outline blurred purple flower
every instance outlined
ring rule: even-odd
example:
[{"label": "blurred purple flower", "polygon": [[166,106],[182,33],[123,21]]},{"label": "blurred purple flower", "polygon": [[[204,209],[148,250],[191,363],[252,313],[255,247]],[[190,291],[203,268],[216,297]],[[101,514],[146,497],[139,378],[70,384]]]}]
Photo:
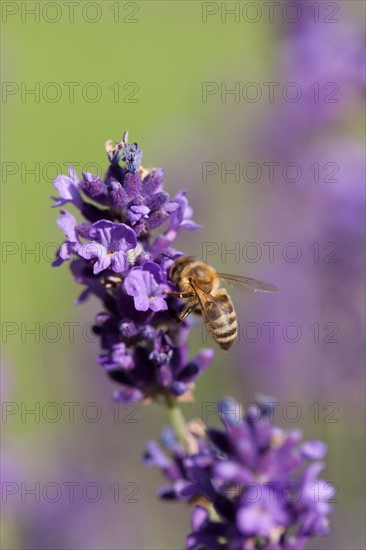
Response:
[{"label": "blurred purple flower", "polygon": [[[272,186],[267,185],[261,199],[261,217],[257,229],[258,240],[270,241],[278,247],[271,260],[274,278],[281,282],[281,288],[286,289],[277,302],[256,305],[256,318],[263,334],[258,342],[236,347],[239,356],[245,355],[245,361],[257,366],[245,372],[245,381],[252,377],[254,385],[266,378],[272,386],[271,390],[282,396],[285,388],[292,396],[304,399],[303,387],[307,388],[309,400],[327,393],[330,401],[337,401],[346,395],[345,385],[349,385],[350,399],[359,391],[360,357],[364,358],[364,342],[359,330],[364,324],[363,304],[365,295],[363,278],[365,257],[360,251],[365,249],[365,164],[364,145],[358,137],[357,124],[349,125],[364,115],[365,71],[360,69],[365,59],[365,37],[358,21],[347,20],[346,10],[338,24],[314,21],[314,13],[307,2],[298,2],[301,19],[287,26],[278,53],[279,66],[276,70],[282,75],[283,82],[294,82],[302,90],[302,97],[294,103],[282,101],[271,105],[260,132],[261,160],[279,164]],[[283,174],[292,164],[299,175],[298,181],[292,182]],[[285,327],[292,324],[299,337],[291,342]],[[298,255],[293,262],[285,250],[292,242]],[[335,381],[331,389],[329,385],[330,376]],[[272,322],[274,326],[272,335],[268,325]],[[245,309],[249,319],[254,314]]]},{"label": "blurred purple flower", "polygon": [[305,0],[298,0],[293,4],[298,4],[297,12],[302,14],[298,21],[288,24],[284,29],[284,37],[278,51],[280,66],[277,70],[282,74],[283,82],[289,83],[288,92],[284,91],[279,95],[278,104],[274,103],[275,111],[274,116],[266,116],[261,140],[266,149],[271,148],[277,155],[288,157],[293,161],[299,150],[314,142],[314,134],[320,131],[325,124],[331,124],[348,114],[348,108],[359,102],[363,102],[366,89],[366,73],[364,69],[366,60],[365,35],[362,26],[345,19],[340,23],[326,21],[322,18],[316,20],[314,12]]},{"label": "blurred purple flower", "polygon": [[[324,465],[318,459],[323,458],[327,448],[321,441],[301,442],[301,433],[297,430],[286,432],[271,424],[268,407],[259,402],[253,411],[249,408],[243,417],[240,413],[239,404],[230,399],[221,401],[217,406],[225,429],[208,429],[205,436],[195,434],[195,443],[189,452],[181,443],[169,441],[169,447],[166,451],[154,441],[148,442],[144,457],[145,465],[159,468],[170,481],[170,485],[159,490],[159,496],[166,499],[183,500],[198,504],[192,515],[192,532],[187,539],[188,550],[217,548],[230,549],[242,548],[275,549],[300,549],[312,537],[326,534],[328,530],[328,518],[331,508],[328,502],[332,495],[326,482],[317,478]],[[213,520],[206,508],[210,504],[215,510],[218,519]],[[318,495],[314,491],[314,486],[319,488]]]},{"label": "blurred purple flower", "polygon": [[101,356],[101,365],[107,368],[107,373],[112,380],[124,387],[115,393],[115,397],[118,402],[140,401],[146,398],[150,399],[161,394],[169,393],[176,397],[191,393],[192,385],[198,377],[202,374],[212,361],[213,353],[212,349],[202,349],[192,359],[188,359],[188,348],[186,344],[178,345],[160,330],[156,335],[151,326],[150,335],[145,328],[145,334],[140,333],[140,337],[132,338],[132,341],[141,341],[143,335],[151,343],[152,352],[146,347],[138,346],[129,354],[132,363],[128,360],[128,368],[126,368],[127,357],[123,355],[123,360],[114,354],[109,352]]}]

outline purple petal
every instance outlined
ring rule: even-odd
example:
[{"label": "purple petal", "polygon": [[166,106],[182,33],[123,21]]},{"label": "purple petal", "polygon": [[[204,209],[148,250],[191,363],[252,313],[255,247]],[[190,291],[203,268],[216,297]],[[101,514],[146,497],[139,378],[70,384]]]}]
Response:
[{"label": "purple petal", "polygon": [[103,219],[94,223],[90,233],[92,238],[96,240],[108,251],[109,245],[111,238],[111,234],[112,230],[116,224],[108,220]]},{"label": "purple petal", "polygon": [[137,206],[132,206],[131,209],[134,213],[138,213],[142,215],[140,216],[146,217],[150,210],[146,205],[135,205]]},{"label": "purple petal", "polygon": [[181,227],[183,227],[188,230],[195,230],[200,229],[204,226],[202,224],[198,224],[192,220],[183,220],[181,224]]},{"label": "purple petal", "polygon": [[175,202],[179,205],[179,208],[174,211],[171,215],[171,219],[170,221],[169,228],[173,230],[178,230],[180,227],[184,227],[188,229],[197,229],[201,227],[196,224],[190,219],[192,215],[192,210],[188,204],[188,201],[186,197],[187,192],[185,190],[181,190],[172,201]]},{"label": "purple petal", "polygon": [[173,450],[178,441],[176,433],[172,427],[170,426],[165,426],[162,430],[161,434],[160,439],[164,447],[165,448],[169,450]]},{"label": "purple petal", "polygon": [[91,232],[92,237],[105,247],[108,252],[125,251],[136,247],[137,241],[136,234],[132,228],[122,223],[114,223],[108,220],[100,220],[93,224]]},{"label": "purple petal", "polygon": [[146,311],[149,309],[150,305],[150,301],[148,297],[144,296],[134,296],[134,301],[135,307],[137,311]]},{"label": "purple petal", "polygon": [[53,184],[60,196],[66,202],[72,201],[74,197],[70,189],[70,185],[76,184],[76,181],[72,181],[69,176],[63,174],[58,176],[53,180]]},{"label": "purple petal", "polygon": [[270,535],[271,531],[275,526],[275,523],[267,511],[261,511],[259,506],[253,505],[247,507],[243,507],[238,510],[237,517],[237,525],[242,534],[249,535],[254,535],[266,537]]},{"label": "purple petal", "polygon": [[91,294],[91,291],[88,286],[85,290],[83,290],[76,300],[75,303],[76,305],[80,305],[86,302],[88,298],[89,298]]},{"label": "purple petal", "polygon": [[314,492],[309,491],[308,488],[314,483],[318,476],[320,472],[324,467],[324,463],[320,462],[315,462],[306,468],[304,472],[302,481],[304,488],[304,495],[308,492],[309,498],[314,498]]},{"label": "purple petal", "polygon": [[120,323],[119,328],[121,333],[124,338],[132,338],[136,336],[139,332],[139,330],[136,325],[133,321],[125,321]]},{"label": "purple petal", "polygon": [[179,208],[179,204],[178,203],[174,201],[170,201],[165,207],[164,210],[170,214],[174,212]]},{"label": "purple petal", "polygon": [[244,423],[240,426],[231,426],[231,438],[233,445],[235,449],[235,453],[239,460],[246,466],[254,468],[258,458],[258,450],[256,444],[252,435],[250,431]]},{"label": "purple petal", "polygon": [[220,479],[226,481],[231,481],[235,482],[239,484],[245,484],[249,483],[253,481],[253,476],[249,470],[237,463],[229,460],[222,460],[224,461],[217,462],[214,467],[214,476],[216,476]]},{"label": "purple petal", "polygon": [[146,466],[157,467],[161,469],[168,468],[171,466],[171,461],[158,443],[153,440],[149,440],[146,445],[146,450],[144,454],[143,461]]},{"label": "purple petal", "polygon": [[190,500],[195,497],[199,494],[198,487],[194,484],[192,482],[188,482],[184,480],[178,480],[178,481],[174,483],[174,488],[177,495],[180,499],[186,500]]},{"label": "purple petal", "polygon": [[144,279],[141,267],[136,267],[131,269],[124,282],[124,286],[126,291],[128,295],[133,296],[137,296],[143,294],[147,296],[144,283]]},{"label": "purple petal", "polygon": [[83,238],[90,240],[91,238],[91,231],[92,227],[93,227],[91,223],[79,223],[76,228],[77,235]]},{"label": "purple petal", "polygon": [[125,370],[130,370],[136,366],[132,357],[127,351],[126,345],[122,342],[114,345],[111,354],[113,363],[121,368]]},{"label": "purple petal", "polygon": [[144,394],[139,390],[135,388],[126,388],[126,389],[115,392],[114,397],[116,402],[119,403],[141,402],[144,398]]},{"label": "purple petal", "polygon": [[67,261],[65,260],[70,260],[71,256],[72,248],[70,245],[70,243],[63,243],[60,248],[59,251],[59,256],[62,260]]},{"label": "purple petal", "polygon": [[56,254],[56,258],[52,264],[53,267],[57,267],[61,265],[66,261],[70,260],[72,252],[74,252],[74,248],[79,246],[75,243],[64,242],[60,247]]},{"label": "purple petal", "polygon": [[219,415],[221,420],[224,424],[231,425],[236,426],[234,425],[242,424],[242,418],[240,406],[238,402],[233,399],[229,397],[230,398],[225,398],[219,401],[218,404]]},{"label": "purple petal", "polygon": [[148,220],[147,225],[149,229],[153,229],[161,225],[169,218],[169,214],[164,210],[159,210],[154,212],[150,215]]},{"label": "purple petal", "polygon": [[77,238],[75,230],[76,224],[76,218],[67,211],[62,210],[57,222],[58,225],[64,234],[67,240],[71,242],[77,242]]},{"label": "purple petal", "polygon": [[186,383],[190,383],[191,381],[195,380],[200,373],[200,371],[199,366],[195,363],[191,362],[182,369],[178,376],[179,381]]},{"label": "purple petal", "polygon": [[189,388],[186,383],[177,381],[175,381],[171,384],[170,388],[171,392],[173,392],[176,396],[182,395],[187,392]]},{"label": "purple petal", "polygon": [[193,531],[197,531],[198,530],[208,521],[209,517],[208,510],[205,508],[201,506],[196,506],[193,511],[192,514],[191,519],[191,523]]},{"label": "purple petal", "polygon": [[90,198],[104,202],[107,197],[107,188],[103,182],[101,181],[99,177],[87,172],[83,172],[84,185],[83,189]]},{"label": "purple petal", "polygon": [[301,449],[302,454],[305,458],[314,459],[323,459],[327,452],[327,445],[323,442],[319,440],[312,440],[306,442],[302,444]]},{"label": "purple petal", "polygon": [[169,195],[165,192],[159,192],[157,193],[156,193],[151,196],[146,197],[145,201],[145,205],[152,211],[155,211],[163,207],[167,203],[169,199]]},{"label": "purple petal", "polygon": [[128,198],[127,194],[125,190],[120,183],[116,181],[112,181],[108,190],[111,203],[112,207],[116,210],[121,210],[126,206],[128,202]]},{"label": "purple petal", "polygon": [[94,274],[98,274],[108,268],[111,264],[111,256],[107,255],[104,256],[96,261],[93,268],[93,272]]},{"label": "purple petal", "polygon": [[149,196],[158,191],[162,185],[164,172],[160,167],[159,169],[153,171],[148,174],[145,178],[142,183],[142,192],[143,196]]},{"label": "purple petal", "polygon": [[163,274],[160,266],[154,262],[146,262],[143,267],[143,271],[146,271],[152,274],[156,282],[159,283],[163,282],[164,278],[163,279]]},{"label": "purple petal", "polygon": [[83,205],[83,202],[79,192],[78,185],[78,180],[77,175],[72,166],[70,164],[68,167],[69,171],[69,175],[60,175],[55,178],[53,182],[54,187],[58,192],[61,198],[56,198],[55,201],[54,207],[63,205],[71,201],[77,208],[81,209]]},{"label": "purple petal", "polygon": [[[213,359],[214,355],[214,350],[210,348],[203,348],[192,358],[191,363],[192,363],[196,364],[199,368],[197,375],[201,375],[207,368],[211,363]],[[193,381],[195,378],[194,376]]]},{"label": "purple petal", "polygon": [[164,364],[159,367],[159,368],[156,374],[156,377],[159,384],[165,387],[167,387],[171,384],[173,377],[171,369],[169,365],[165,364]]},{"label": "purple petal", "polygon": [[118,251],[126,251],[135,248],[137,245],[137,240],[135,231],[130,227],[124,224],[114,224],[111,235],[111,240],[110,244],[113,250]]},{"label": "purple petal", "polygon": [[78,250],[78,254],[85,259],[90,260],[95,258],[100,259],[106,256],[106,249],[102,245],[95,241],[91,241],[83,244],[79,246]]},{"label": "purple petal", "polygon": [[116,252],[112,255],[111,260],[111,266],[114,272],[117,273],[124,273],[128,269],[129,265],[125,252]]},{"label": "purple petal", "polygon": [[168,310],[168,307],[166,302],[162,297],[156,296],[158,297],[150,298],[149,303],[150,301],[149,306],[151,310],[155,312]]},{"label": "purple petal", "polygon": [[127,294],[134,297],[135,306],[138,311],[146,311],[150,308],[154,311],[161,311],[167,309],[167,305],[161,294],[163,291],[168,289],[168,285],[159,282],[163,280],[163,275],[160,266],[159,266],[153,262],[148,262],[142,267],[144,268],[138,267],[132,269],[127,276],[124,283]]},{"label": "purple petal", "polygon": [[127,217],[129,221],[133,224],[137,223],[139,221],[143,218],[148,218],[149,208],[143,205],[132,205],[127,211]]},{"label": "purple petal", "polygon": [[131,200],[141,194],[142,186],[140,174],[137,172],[127,172],[124,179],[123,186],[129,200]]}]

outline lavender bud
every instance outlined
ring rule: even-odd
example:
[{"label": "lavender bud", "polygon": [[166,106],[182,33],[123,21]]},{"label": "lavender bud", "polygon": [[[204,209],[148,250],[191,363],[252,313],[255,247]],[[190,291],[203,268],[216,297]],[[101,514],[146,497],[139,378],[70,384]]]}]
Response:
[{"label": "lavender bud", "polygon": [[121,210],[127,205],[128,201],[127,193],[119,182],[112,180],[108,189],[109,198],[111,203],[112,208],[116,210]]}]

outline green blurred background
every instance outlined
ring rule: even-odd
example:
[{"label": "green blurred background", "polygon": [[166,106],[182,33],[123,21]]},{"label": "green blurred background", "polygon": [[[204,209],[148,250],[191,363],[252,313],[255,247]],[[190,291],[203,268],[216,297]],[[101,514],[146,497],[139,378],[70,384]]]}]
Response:
[{"label": "green blurred background", "polygon": [[[34,7],[34,3],[3,2],[2,9],[2,279],[2,392],[3,406],[2,429],[2,460],[3,480],[16,483],[20,491],[2,502],[2,549],[50,548],[85,549],[181,549],[189,529],[189,508],[181,504],[165,504],[154,498],[161,476],[141,466],[140,457],[146,439],[157,437],[167,417],[157,405],[122,410],[117,422],[111,396],[114,388],[94,361],[99,347],[85,337],[82,328],[100,310],[96,300],[76,309],[73,303],[79,291],[67,268],[51,269],[54,244],[63,241],[56,223],[57,211],[51,209],[52,180],[67,161],[75,164],[78,175],[88,162],[106,168],[104,141],[120,139],[125,128],[144,150],[143,165],[164,166],[166,190],[173,196],[181,187],[188,189],[195,220],[205,226],[199,233],[182,233],[178,242],[180,249],[201,257],[203,242],[227,243],[229,249],[237,242],[297,241],[304,227],[287,226],[276,240],[278,222],[292,205],[286,191],[275,199],[276,189],[264,180],[257,184],[223,184],[217,178],[202,183],[202,162],[247,162],[258,159],[258,147],[268,119],[274,118],[278,103],[220,100],[218,95],[202,102],[202,83],[266,82],[283,79],[281,63],[283,20],[279,15],[272,24],[264,14],[256,23],[213,15],[203,24],[201,2],[173,1],[116,2],[75,3],[74,22],[69,22],[70,13],[64,2],[41,2],[39,23],[20,6]],[[340,486],[329,538],[313,542],[312,548],[363,549],[363,478],[364,462],[363,379],[362,356],[348,375],[346,347],[340,367],[332,356],[324,375],[324,348],[305,341],[300,349],[290,345],[281,350],[282,371],[270,354],[257,369],[257,346],[241,342],[232,354],[217,351],[215,361],[198,385],[195,404],[184,406],[188,417],[202,416],[202,404],[228,394],[242,401],[252,401],[256,392],[276,395],[281,403],[297,402],[303,413],[296,426],[304,430],[305,438],[321,437],[329,446],[326,477]],[[281,277],[296,280],[307,265],[265,262],[237,264],[229,255],[222,271],[239,272],[281,284]],[[362,107],[353,107],[329,129],[325,121],[324,143],[346,136],[362,146]],[[244,322],[257,320],[257,312],[285,308],[287,288],[296,293],[296,285],[286,285],[279,297],[235,297]],[[79,482],[74,503],[55,502],[42,498],[38,504],[32,496],[24,497],[24,490],[35,484],[74,482]],[[354,26],[365,15],[363,2],[338,2],[340,25],[347,20]],[[337,423],[324,423],[324,410],[316,423],[312,408],[313,402],[338,404]],[[79,494],[84,483],[98,483],[103,495],[96,503],[86,502]],[[100,421],[92,422],[81,415],[84,404],[94,402],[103,413]],[[81,91],[90,82],[96,83],[102,95],[96,103],[84,98]],[[349,329],[362,342],[362,317],[358,312]],[[196,326],[191,343],[192,355],[201,345],[200,325]],[[30,89],[40,85],[40,97],[21,94],[22,85]],[[65,403],[77,402],[74,421],[70,422]],[[74,102],[69,101],[67,82],[77,83]],[[323,212],[308,210],[306,216],[313,225]],[[112,485],[118,482],[121,488],[120,503],[115,503]],[[41,93],[46,83],[57,83],[46,100]],[[69,323],[76,323],[74,342],[69,339]],[[63,91],[58,101],[48,101],[55,89]],[[35,416],[25,414],[25,408],[39,407]],[[61,420],[48,421],[61,406]],[[138,90],[131,103],[125,100],[133,88]],[[318,284],[319,273],[312,270],[313,288]],[[277,421],[286,428],[294,428],[279,415]],[[136,503],[127,497],[137,485]],[[43,409],[47,403],[57,403],[57,408]],[[351,297],[358,305],[363,293]],[[263,147],[262,158],[273,160]],[[211,262],[221,267],[219,254]],[[83,18],[82,5],[90,5]],[[266,216],[274,208],[278,217]],[[313,313],[308,319],[323,321]],[[37,336],[26,331],[35,327]],[[330,299],[337,301],[336,289]]]}]

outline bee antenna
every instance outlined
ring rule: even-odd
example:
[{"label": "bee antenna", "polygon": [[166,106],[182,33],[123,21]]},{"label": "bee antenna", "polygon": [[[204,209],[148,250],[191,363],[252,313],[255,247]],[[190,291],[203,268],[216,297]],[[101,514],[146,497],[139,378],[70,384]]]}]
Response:
[{"label": "bee antenna", "polygon": [[172,257],[167,255],[163,253],[161,253],[161,256],[167,257],[168,259],[173,260],[173,258]]}]

